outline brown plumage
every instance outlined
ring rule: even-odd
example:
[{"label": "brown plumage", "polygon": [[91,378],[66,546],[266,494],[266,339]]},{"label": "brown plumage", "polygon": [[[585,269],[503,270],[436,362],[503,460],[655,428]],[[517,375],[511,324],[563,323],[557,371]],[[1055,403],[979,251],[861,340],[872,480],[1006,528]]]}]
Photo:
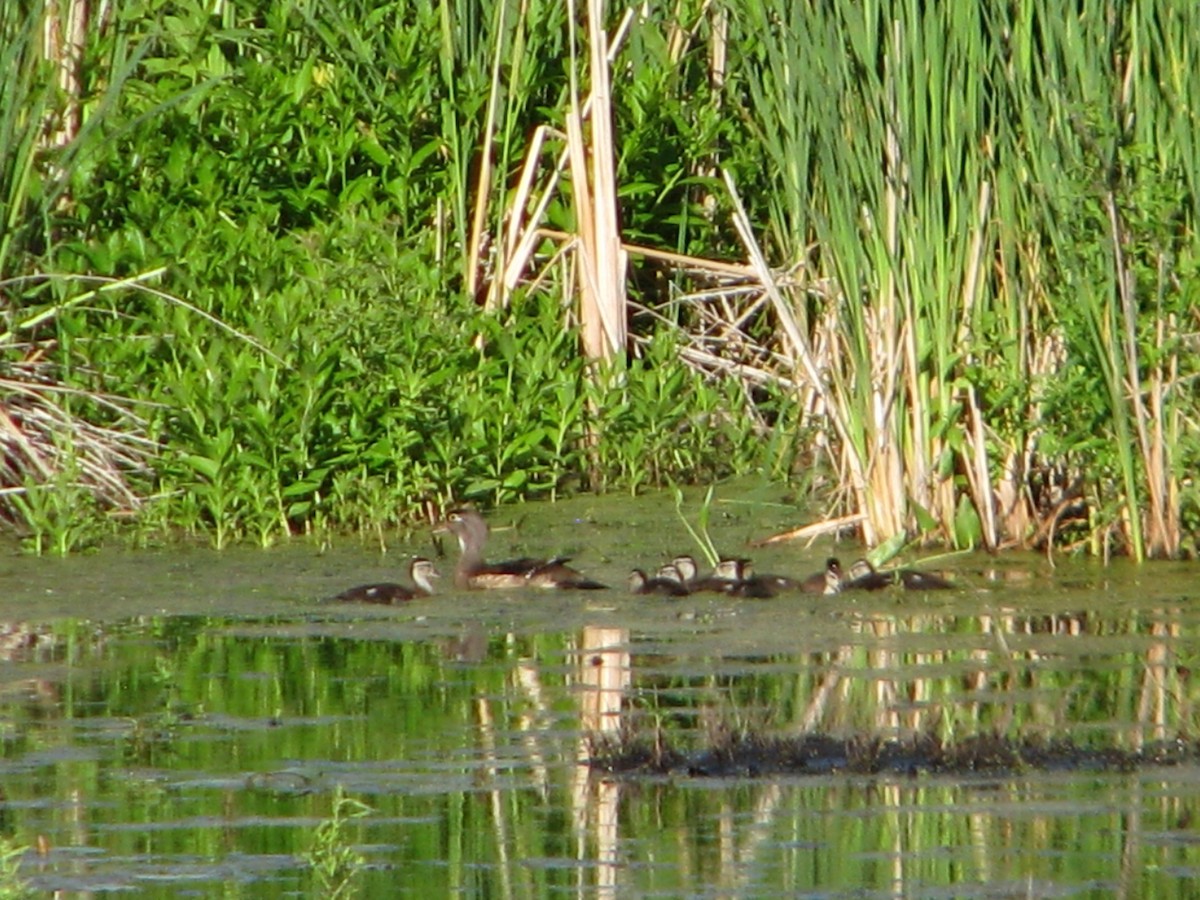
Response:
[{"label": "brown plumage", "polygon": [[508,589],[528,587],[593,590],[608,587],[565,565],[567,557],[544,559],[526,557],[493,563],[485,561],[483,554],[489,531],[486,521],[475,510],[457,510],[450,512],[445,522],[438,525],[436,531],[454,534],[460,545],[460,558],[454,573],[454,584],[460,589]]},{"label": "brown plumage", "polygon": [[839,593],[843,587],[840,561],[836,557],[831,557],[826,560],[826,565],[823,571],[810,575],[801,582],[799,588],[802,592],[818,594],[831,595]]},{"label": "brown plumage", "polygon": [[433,595],[432,579],[440,577],[432,562],[423,558],[414,558],[409,565],[409,575],[414,585],[410,586],[392,582],[359,585],[342,592],[331,599],[337,602],[358,602],[391,605]]},{"label": "brown plumage", "polygon": [[896,585],[902,586],[906,590],[920,591],[953,589],[953,584],[940,576],[926,571],[907,568],[893,569],[880,571],[874,568],[868,560],[860,559],[851,566],[850,580],[843,585],[845,590],[864,590],[873,591]]},{"label": "brown plumage", "polygon": [[654,577],[648,577],[642,569],[632,569],[629,580],[630,591],[635,594],[655,594],[667,596],[687,596],[690,592],[683,582],[676,568],[672,565],[662,566]]}]

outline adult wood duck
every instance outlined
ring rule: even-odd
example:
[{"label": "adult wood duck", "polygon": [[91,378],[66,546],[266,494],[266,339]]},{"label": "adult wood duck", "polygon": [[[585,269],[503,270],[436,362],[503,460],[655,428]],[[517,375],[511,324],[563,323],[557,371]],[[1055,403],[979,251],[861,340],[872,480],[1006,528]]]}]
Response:
[{"label": "adult wood duck", "polygon": [[629,578],[629,587],[631,592],[635,594],[654,594],[666,596],[687,596],[690,592],[683,582],[676,568],[672,564],[660,568],[654,577],[648,577],[642,569],[633,569]]},{"label": "adult wood duck", "polygon": [[940,576],[917,569],[905,568],[881,571],[874,568],[868,560],[860,559],[851,566],[850,579],[843,587],[848,590],[878,590],[895,585],[899,585],[908,590],[920,591],[953,589],[953,584]]},{"label": "adult wood duck", "polygon": [[409,565],[409,575],[413,583],[412,587],[397,583],[365,584],[348,589],[330,599],[339,602],[358,602],[390,605],[432,595],[433,591],[432,580],[440,577],[432,562],[424,558],[414,558]]},{"label": "adult wood duck", "polygon": [[454,585],[460,589],[508,589],[530,587],[553,589],[606,589],[606,585],[588,578],[576,570],[566,565],[567,557],[544,559],[526,557],[493,563],[486,562],[483,553],[489,531],[486,521],[475,510],[455,510],[434,530],[454,534],[459,543],[461,554],[454,575]]}]

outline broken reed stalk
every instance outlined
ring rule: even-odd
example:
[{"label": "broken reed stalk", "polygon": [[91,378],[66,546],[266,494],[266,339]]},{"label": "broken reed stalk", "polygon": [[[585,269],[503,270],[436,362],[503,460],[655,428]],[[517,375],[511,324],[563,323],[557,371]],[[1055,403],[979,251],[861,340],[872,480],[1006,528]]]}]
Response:
[{"label": "broken reed stalk", "polygon": [[[581,321],[585,351],[591,360],[605,360],[624,350],[626,342],[625,287],[626,259],[621,246],[616,186],[610,82],[603,0],[587,0],[588,52],[591,81],[590,143],[571,152],[573,161],[590,160],[590,168],[574,168],[573,187],[591,178],[590,209],[586,204],[580,211],[591,217],[590,228],[581,229],[583,256],[581,260]],[[568,138],[583,139],[583,115],[573,77],[572,105]]]},{"label": "broken reed stalk", "polygon": [[[9,520],[21,520],[21,500],[29,491],[45,485],[60,490],[64,477],[106,506],[125,512],[139,509],[143,500],[129,484],[128,475],[148,471],[149,460],[158,452],[157,444],[140,436],[147,426],[123,399],[92,392],[62,388],[47,364],[29,361],[11,364],[8,377],[0,379],[0,512]],[[113,417],[114,427],[99,425],[66,410],[59,398],[65,396],[91,403]]]},{"label": "broken reed stalk", "polygon": [[[567,235],[542,228],[546,211],[557,195],[562,176],[574,165],[572,154],[579,148],[571,143],[569,135],[543,124],[536,128],[529,148],[526,152],[518,187],[502,215],[507,222],[504,241],[498,249],[496,271],[502,274],[488,285],[486,309],[503,308],[507,303],[507,297],[517,286],[529,266],[540,239],[557,235],[563,244],[576,241],[580,235]],[[628,35],[633,21],[634,10],[627,10],[610,41],[605,40],[603,56],[605,72],[611,66]],[[562,138],[564,144],[540,189],[532,209],[529,204],[535,188],[543,150],[550,137]],[[577,87],[572,87],[573,110],[566,111],[568,133],[572,117],[578,122],[582,134],[582,123],[590,120],[595,103],[594,94],[590,92],[579,107]],[[483,244],[481,233],[472,240],[472,252],[479,254]],[[583,209],[577,209],[576,221],[582,221]],[[624,327],[623,310],[619,326]],[[581,170],[572,170],[574,177]],[[580,172],[587,173],[586,164]]]}]

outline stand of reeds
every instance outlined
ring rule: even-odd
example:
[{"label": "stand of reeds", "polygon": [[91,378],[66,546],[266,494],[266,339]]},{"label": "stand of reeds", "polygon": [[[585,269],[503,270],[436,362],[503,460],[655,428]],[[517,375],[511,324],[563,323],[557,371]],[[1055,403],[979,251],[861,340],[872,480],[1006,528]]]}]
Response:
[{"label": "stand of reeds", "polygon": [[[692,311],[683,333],[685,358],[707,371],[755,385],[770,383],[791,389],[818,455],[827,452],[840,486],[828,514],[857,520],[869,545],[913,534],[992,549],[1013,541],[1050,546],[1066,528],[1101,554],[1116,549],[1140,558],[1179,552],[1181,390],[1193,372],[1182,353],[1198,319],[1185,276],[1196,262],[1195,219],[1200,150],[1192,101],[1200,92],[1194,35],[1200,32],[1200,6],[1096,0],[1064,8],[1037,0],[1004,6],[878,2],[768,2],[708,14],[716,81],[725,82],[726,41],[746,54],[738,61],[748,120],[769,170],[768,222],[752,223],[731,177],[725,183],[748,263],[735,266],[631,247],[671,261],[698,286],[674,301]],[[527,265],[537,230],[536,208],[521,239],[508,238],[501,292],[512,288]]]},{"label": "stand of reeds", "polygon": [[[931,532],[958,545],[996,546],[1032,538],[1068,504],[1084,499],[1103,534],[1137,557],[1178,552],[1178,461],[1182,336],[1197,323],[1181,276],[1196,264],[1197,129],[1190,101],[1200,86],[1194,41],[1200,8],[1169,3],[1129,4],[1099,0],[1065,8],[1048,4],[769,3],[748,5],[740,24],[758,43],[747,66],[750,101],[776,187],[768,237],[792,272],[786,298],[803,330],[798,339],[780,314],[781,348],[802,364],[798,396],[827,432],[847,489],[841,504],[865,514],[864,533],[871,544],[901,532]],[[1066,397],[1055,386],[1068,378],[1084,396]],[[1099,438],[1109,450],[1079,452]],[[1093,469],[1071,463],[1091,457]]]}]

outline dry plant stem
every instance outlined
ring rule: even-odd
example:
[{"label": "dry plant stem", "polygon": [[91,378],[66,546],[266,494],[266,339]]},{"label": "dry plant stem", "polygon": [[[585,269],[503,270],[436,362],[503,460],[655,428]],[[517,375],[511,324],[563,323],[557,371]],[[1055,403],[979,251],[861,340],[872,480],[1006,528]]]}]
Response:
[{"label": "dry plant stem", "polygon": [[826,520],[751,541],[749,546],[758,547],[766,546],[778,543],[799,540],[808,540],[810,545],[816,539],[825,535],[838,533],[861,526],[866,518],[865,513],[856,513]]},{"label": "dry plant stem", "polygon": [[[823,401],[828,418],[833,424],[846,455],[846,462],[850,470],[855,491],[860,495],[868,489],[862,462],[854,451],[839,405],[832,401],[805,336],[801,331],[790,307],[784,300],[756,241],[746,213],[730,174],[723,169],[723,176],[734,205],[734,223],[746,249],[752,266],[757,273],[787,338],[794,360],[798,360],[808,379],[810,388]],[[868,543],[872,543],[873,533],[865,534]],[[863,521],[864,530],[870,526],[869,518]]]},{"label": "dry plant stem", "polygon": [[[906,480],[909,496],[924,497],[930,484],[925,455],[927,447],[925,403],[930,399],[922,392],[911,290],[899,291],[894,264],[884,263],[881,267],[883,284],[879,296],[878,324],[882,341],[875,345],[884,348],[881,363],[885,373],[884,381],[875,381],[874,449],[865,461],[870,487],[864,498],[870,526],[869,544],[875,543],[875,532],[885,536],[902,532],[905,524],[904,487]],[[887,62],[884,84],[889,108],[883,148],[885,174],[884,183],[885,227],[883,238],[888,261],[901,259],[900,215],[908,200],[909,173],[894,123],[901,120],[894,69],[895,61],[903,59],[904,44],[903,25],[898,18],[892,27],[892,53]],[[905,455],[892,413],[896,395],[894,377],[903,370],[910,399],[909,425],[913,433]],[[903,302],[903,327],[899,321]]]},{"label": "dry plant stem", "polygon": [[[518,284],[540,239],[551,231],[543,232],[539,225],[556,194],[559,182],[570,162],[572,149],[567,135],[567,145],[560,153],[550,173],[548,182],[541,192],[534,210],[525,218],[520,212],[526,209],[544,140],[548,133],[562,134],[542,124],[537,130],[523,167],[522,184],[527,186],[516,192],[508,211],[509,229],[498,268],[504,272],[503,277],[494,281],[489,287],[487,309],[503,308],[507,301],[507,296]],[[631,9],[626,11],[612,41],[607,45],[606,64],[611,65],[628,35],[635,14]],[[590,94],[582,105],[582,120],[590,118],[594,101]]]},{"label": "dry plant stem", "polygon": [[[1125,237],[1115,199],[1110,191],[1106,196],[1106,205],[1113,237],[1116,272],[1124,323],[1124,340],[1126,387],[1133,409],[1133,414],[1149,497],[1147,550],[1151,556],[1167,555],[1178,545],[1170,539],[1172,530],[1167,521],[1170,514],[1167,508],[1169,490],[1166,484],[1169,468],[1166,462],[1166,448],[1162,440],[1162,414],[1161,379],[1151,378],[1149,382],[1151,392],[1150,401],[1153,417],[1147,413],[1140,383],[1140,361],[1137,344],[1137,316],[1133,273],[1127,270],[1122,243]],[[1162,336],[1160,317],[1157,332],[1161,342]],[[1147,429],[1148,420],[1154,431],[1153,437]]]},{"label": "dry plant stem", "polygon": [[[1132,408],[1132,417],[1149,495],[1149,509],[1146,514],[1149,520],[1150,539],[1146,543],[1139,519],[1143,513],[1136,509],[1130,508],[1130,534],[1136,556],[1140,560],[1147,551],[1154,557],[1162,553],[1161,541],[1165,531],[1162,509],[1163,498],[1161,490],[1161,462],[1153,455],[1146,427],[1147,414],[1141,392],[1133,275],[1127,268],[1123,246],[1126,236],[1113,194],[1110,190],[1105,196],[1105,204],[1109,219],[1113,246],[1115,277],[1123,322],[1124,388]],[[1128,500],[1136,505],[1135,497],[1131,496]]]},{"label": "dry plant stem", "polygon": [[81,101],[82,93],[82,64],[89,22],[91,18],[88,0],[68,0],[65,31],[59,16],[62,5],[57,2],[46,3],[43,27],[43,53],[46,59],[58,64],[58,83],[65,99],[64,108],[49,139],[50,146],[61,148],[69,145],[79,133],[82,123]]},{"label": "dry plant stem", "polygon": [[[982,535],[986,549],[996,549],[999,541],[995,500],[989,470],[989,457],[983,415],[979,407],[974,384],[968,386],[967,409],[970,418],[972,458],[968,470],[972,495],[982,526]],[[962,308],[957,341],[959,347],[970,346],[970,327],[979,292],[984,240],[990,208],[991,182],[986,180],[981,182],[975,227],[964,285]]]},{"label": "dry plant stem", "polygon": [[[537,172],[542,150],[550,129],[544,123],[535,129],[522,169],[522,173],[509,210],[504,242],[500,249],[501,259],[510,261],[499,280],[490,287],[486,307],[489,311],[503,303],[507,293],[516,283],[515,279],[509,284],[511,266],[518,261],[515,254],[522,241],[522,232],[536,234],[537,229],[525,229],[525,220],[524,214]],[[545,191],[532,215],[532,221],[537,222],[544,213],[552,195],[550,191]],[[520,265],[515,277],[519,277],[520,272],[525,266],[526,259],[519,259]],[[558,171],[552,173],[553,182],[557,183]],[[505,288],[499,292],[496,288],[497,282]],[[473,253],[476,249],[477,242],[473,242]]]},{"label": "dry plant stem", "polygon": [[[607,35],[603,28],[603,3],[599,0],[588,0],[588,19],[592,86],[591,143],[585,143],[583,110],[574,65],[571,70],[571,107],[567,115],[567,136],[580,242],[577,251],[580,258],[580,302],[584,350],[590,359],[606,359],[625,347],[624,287],[624,257],[621,251],[616,212],[616,197],[607,54]],[[571,2],[571,43],[573,60],[576,53],[575,8]]]}]

